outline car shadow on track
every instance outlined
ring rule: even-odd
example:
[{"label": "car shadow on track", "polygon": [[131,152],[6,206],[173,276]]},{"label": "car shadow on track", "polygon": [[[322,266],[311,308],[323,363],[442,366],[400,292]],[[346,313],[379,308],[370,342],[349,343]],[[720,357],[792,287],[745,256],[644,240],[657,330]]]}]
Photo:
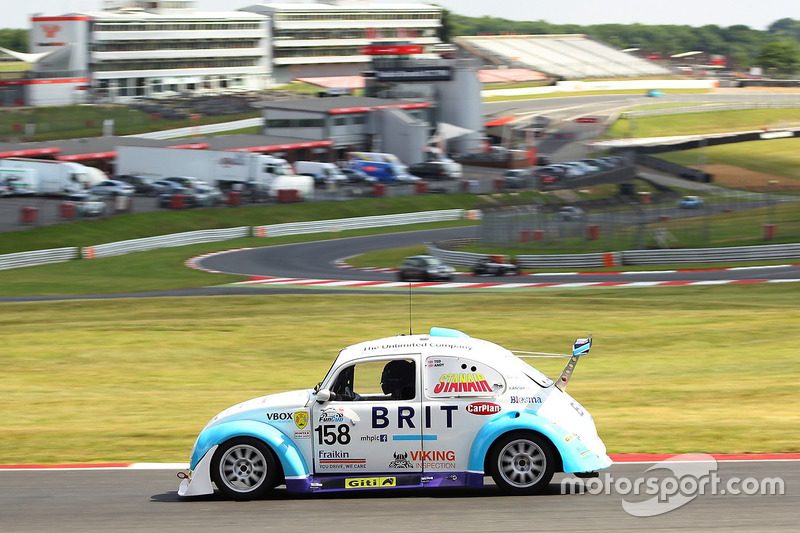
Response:
[{"label": "car shadow on track", "polygon": [[[287,492],[284,488],[278,488],[258,501],[288,501],[321,500],[396,499],[428,497],[433,498],[477,498],[514,497],[503,494],[494,484],[488,484],[483,488],[477,489],[467,488],[445,489],[396,489],[391,491],[371,490],[361,490],[354,492],[341,492],[310,494],[296,494]],[[188,498],[179,497],[176,490],[150,496],[150,501],[154,503],[171,503],[224,502],[229,501],[220,494],[207,495]],[[538,497],[559,496],[574,492],[568,484],[564,486],[560,483],[551,483]]]}]

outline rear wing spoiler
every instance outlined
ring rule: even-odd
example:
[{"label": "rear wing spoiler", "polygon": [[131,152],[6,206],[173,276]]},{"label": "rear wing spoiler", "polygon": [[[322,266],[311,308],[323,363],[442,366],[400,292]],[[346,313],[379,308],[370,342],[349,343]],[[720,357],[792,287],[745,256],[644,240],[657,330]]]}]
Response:
[{"label": "rear wing spoiler", "polygon": [[580,357],[588,354],[592,345],[592,339],[590,336],[589,338],[577,339],[573,346],[572,355],[555,384],[555,385],[559,390],[564,391],[567,386]]}]

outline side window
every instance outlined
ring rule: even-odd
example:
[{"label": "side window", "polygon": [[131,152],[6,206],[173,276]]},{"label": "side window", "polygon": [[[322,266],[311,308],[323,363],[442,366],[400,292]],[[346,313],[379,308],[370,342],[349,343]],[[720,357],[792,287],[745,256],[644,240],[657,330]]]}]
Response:
[{"label": "side window", "polygon": [[374,361],[359,363],[347,367],[340,372],[331,390],[336,394],[336,401],[389,401],[410,400],[416,398],[416,366],[413,360],[407,359],[395,359],[388,361]]},{"label": "side window", "polygon": [[425,395],[431,398],[456,397],[488,397],[500,395],[504,392],[506,386],[505,381],[501,374],[487,365],[466,358],[430,356],[425,361]]}]

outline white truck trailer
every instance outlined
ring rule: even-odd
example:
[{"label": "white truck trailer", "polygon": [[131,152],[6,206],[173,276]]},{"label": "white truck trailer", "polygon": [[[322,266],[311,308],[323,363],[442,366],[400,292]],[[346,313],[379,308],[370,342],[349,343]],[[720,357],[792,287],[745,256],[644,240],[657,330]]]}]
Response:
[{"label": "white truck trailer", "polygon": [[296,189],[303,198],[313,197],[314,187],[313,177],[305,176],[296,176],[286,160],[266,155],[246,152],[137,147],[119,147],[117,151],[116,174],[137,176],[148,181],[153,181],[178,176],[188,176],[202,180],[223,190],[237,189],[255,191],[275,196],[280,189]]},{"label": "white truck trailer", "polygon": [[0,181],[8,186],[12,195],[60,195],[76,193],[105,179],[105,175],[100,171],[77,163],[38,159],[16,158],[0,159]]}]

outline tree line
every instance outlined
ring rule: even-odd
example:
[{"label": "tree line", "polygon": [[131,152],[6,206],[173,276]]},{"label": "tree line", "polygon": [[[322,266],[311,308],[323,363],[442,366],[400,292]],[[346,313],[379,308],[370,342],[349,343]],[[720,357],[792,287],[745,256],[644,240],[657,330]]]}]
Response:
[{"label": "tree line", "polygon": [[22,29],[0,29],[0,46],[12,50],[26,52],[28,51],[28,30]]},{"label": "tree line", "polygon": [[542,20],[530,21],[518,21],[489,16],[475,17],[462,16],[445,10],[443,17],[443,27],[440,37],[447,41],[458,35],[507,34],[585,34],[591,38],[619,49],[637,48],[646,53],[656,53],[665,57],[683,52],[696,51],[726,56],[731,67],[741,69],[757,66],[782,74],[791,74],[800,72],[800,20],[784,18],[774,22],[765,30],[756,30],[742,24],[725,27],[710,25],[695,27],[684,25],[602,24],[585,26],[572,24],[553,24]]}]

